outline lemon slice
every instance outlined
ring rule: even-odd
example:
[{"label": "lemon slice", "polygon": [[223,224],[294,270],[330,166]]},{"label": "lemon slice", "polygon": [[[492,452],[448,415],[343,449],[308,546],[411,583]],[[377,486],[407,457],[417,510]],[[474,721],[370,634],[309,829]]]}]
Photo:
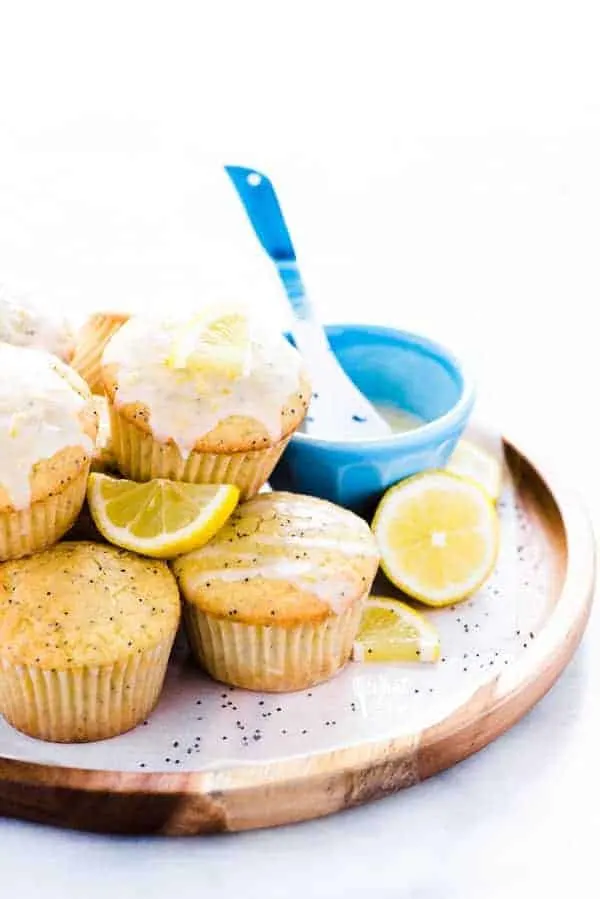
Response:
[{"label": "lemon slice", "polygon": [[375,513],[373,528],[382,557],[382,568],[392,583],[412,597],[432,606],[441,606],[462,600],[479,588],[492,571],[497,557],[499,542],[499,525],[496,510],[486,492],[472,481],[444,471],[430,471],[403,481],[385,493]]},{"label": "lemon slice", "polygon": [[200,377],[215,375],[233,381],[242,377],[247,370],[249,360],[250,344],[249,326],[247,317],[240,312],[232,311],[221,313],[205,311],[197,315],[176,330],[167,362],[170,367],[189,371]]},{"label": "lemon slice", "polygon": [[464,439],[459,441],[445,469],[457,475],[470,478],[481,486],[488,494],[493,501],[497,501],[501,493],[502,485],[502,467],[499,461],[490,453],[468,440]]},{"label": "lemon slice", "polygon": [[363,613],[359,631],[353,647],[353,660],[360,661],[385,662],[389,661],[408,662],[416,661],[425,662],[436,662],[440,654],[440,639],[436,628],[422,615],[406,604],[396,600],[373,596],[368,599]]},{"label": "lemon slice", "polygon": [[229,485],[201,485],[157,479],[142,483],[112,477],[93,472],[89,477],[87,495],[91,514],[98,529],[109,542],[143,555],[159,558],[171,558],[198,548],[208,542],[225,523],[235,508],[239,498],[239,488]]}]

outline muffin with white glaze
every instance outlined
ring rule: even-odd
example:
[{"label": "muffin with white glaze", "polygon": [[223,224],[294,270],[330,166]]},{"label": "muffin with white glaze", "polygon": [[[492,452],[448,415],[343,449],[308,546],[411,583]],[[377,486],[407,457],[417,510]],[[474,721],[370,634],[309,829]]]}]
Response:
[{"label": "muffin with white glaze", "polygon": [[201,666],[217,680],[253,690],[280,692],[303,689],[333,676],[348,661],[360,621],[361,612],[377,570],[379,559],[376,543],[368,525],[351,512],[326,501],[291,493],[275,492],[258,495],[237,508],[227,524],[206,546],[171,563],[184,598],[184,619],[191,647]]},{"label": "muffin with white glaze", "polygon": [[43,553],[0,565],[0,711],[15,728],[39,739],[64,742],[100,740],[122,733],[146,718],[158,700],[180,616],[180,603],[177,585],[165,562],[144,559],[124,550],[88,542],[64,542]]},{"label": "muffin with white glaze", "polygon": [[71,363],[72,367],[76,369],[86,381],[94,393],[99,394],[103,393],[101,372],[102,356],[107,343],[111,338],[129,318],[129,314],[114,312],[97,312],[89,317],[78,332],[75,344],[75,350]]},{"label": "muffin with white glaze", "polygon": [[158,477],[200,483],[226,483],[238,486],[244,499],[254,495],[267,480],[292,435],[305,417],[311,393],[299,354],[279,332],[270,329],[237,306],[206,309],[190,320],[172,319],[159,321],[140,316],[132,317],[109,342],[104,352],[102,374],[110,411],[113,449],[121,473],[134,480],[143,481]]},{"label": "muffin with white glaze", "polygon": [[73,331],[68,321],[55,311],[42,308],[41,304],[36,304],[28,297],[9,294],[0,284],[0,341],[11,345],[39,349],[53,354],[65,362],[71,362],[75,348],[75,340]]},{"label": "muffin with white glaze", "polygon": [[46,548],[56,542],[71,526],[82,508],[97,429],[97,418],[88,386],[74,371],[50,353],[0,343],[0,368],[3,376],[0,380],[0,560],[15,558]]}]

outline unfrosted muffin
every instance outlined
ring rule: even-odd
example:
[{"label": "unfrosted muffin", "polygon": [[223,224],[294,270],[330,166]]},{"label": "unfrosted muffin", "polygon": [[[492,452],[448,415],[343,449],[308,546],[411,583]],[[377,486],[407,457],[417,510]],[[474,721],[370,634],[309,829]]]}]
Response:
[{"label": "unfrosted muffin", "polygon": [[103,739],[127,731],[146,718],[158,700],[180,616],[180,601],[176,582],[165,563],[145,559],[115,547],[85,542],[62,543],[45,552],[0,565],[0,711],[14,727],[33,737],[56,742],[77,742]]},{"label": "unfrosted muffin", "polygon": [[238,508],[227,524],[206,546],[171,563],[184,597],[184,618],[190,643],[198,661],[216,680],[250,689],[268,691],[288,691],[302,689],[332,677],[349,658],[363,606],[377,570],[379,558],[375,540],[367,524],[352,513],[323,500],[282,492],[260,494]]},{"label": "unfrosted muffin", "polygon": [[305,416],[311,393],[298,352],[282,337],[236,308],[207,310],[190,320],[157,320],[141,317],[131,318],[108,343],[103,358],[103,381],[110,408],[113,446],[120,472],[136,481],[159,477],[199,483],[229,483],[239,487],[243,499],[254,495],[268,478],[293,433]]},{"label": "unfrosted muffin", "polygon": [[46,548],[58,540],[74,522],[84,502],[87,481],[97,430],[97,419],[88,386],[72,369],[50,354],[37,350],[0,344],[0,510],[0,560],[19,557]]},{"label": "unfrosted muffin", "polygon": [[129,318],[129,314],[113,312],[100,312],[92,314],[83,325],[77,335],[74,353],[71,364],[87,382],[94,393],[102,394],[101,364],[103,352],[109,340]]},{"label": "unfrosted muffin", "polygon": [[64,362],[70,362],[73,356],[75,345],[74,333],[66,318],[52,310],[42,308],[41,304],[36,304],[28,297],[9,294],[0,284],[0,341],[16,346],[35,348],[54,354]]}]

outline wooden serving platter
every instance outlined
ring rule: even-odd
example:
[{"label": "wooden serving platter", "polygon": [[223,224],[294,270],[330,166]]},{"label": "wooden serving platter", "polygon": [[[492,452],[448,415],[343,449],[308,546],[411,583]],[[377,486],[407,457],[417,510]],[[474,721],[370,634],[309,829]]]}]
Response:
[{"label": "wooden serving platter", "polygon": [[306,692],[286,695],[261,695],[214,684],[192,665],[183,638],[175,649],[163,696],[150,720],[132,732],[101,743],[78,745],[46,744],[18,734],[0,719],[0,814],[101,832],[187,834],[250,829],[314,818],[372,800],[414,784],[458,762],[488,744],[522,717],[550,688],[571,657],[583,633],[590,608],[594,578],[594,541],[585,514],[557,480],[512,446],[505,443],[507,466],[504,492],[499,505],[502,522],[502,551],[491,581],[469,602],[431,613],[442,634],[443,658],[437,665],[374,665],[350,663],[336,679]]}]

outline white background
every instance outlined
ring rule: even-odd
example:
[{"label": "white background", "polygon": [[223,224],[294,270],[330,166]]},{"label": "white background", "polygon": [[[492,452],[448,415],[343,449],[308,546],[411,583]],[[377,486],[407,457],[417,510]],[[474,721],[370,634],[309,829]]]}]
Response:
[{"label": "white background", "polygon": [[[35,3],[0,1],[0,281],[28,288],[74,314],[96,307],[190,304],[199,293],[243,294],[285,320],[286,310],[268,262],[262,257],[220,168],[225,161],[255,166],[269,173],[277,185],[311,292],[326,320],[378,320],[424,331],[448,341],[471,363],[481,384],[481,410],[517,440],[542,452],[585,496],[595,516],[599,513],[597,311],[600,295],[600,25],[592,2],[292,2]],[[600,628],[595,617],[581,652],[553,692],[520,726],[477,757],[436,779],[397,797],[320,822],[269,832],[205,840],[119,840],[75,834],[0,820],[0,874],[20,897],[171,895],[315,896],[504,897],[559,895],[581,875],[594,881],[599,821],[597,755],[599,667],[594,646]]]}]

